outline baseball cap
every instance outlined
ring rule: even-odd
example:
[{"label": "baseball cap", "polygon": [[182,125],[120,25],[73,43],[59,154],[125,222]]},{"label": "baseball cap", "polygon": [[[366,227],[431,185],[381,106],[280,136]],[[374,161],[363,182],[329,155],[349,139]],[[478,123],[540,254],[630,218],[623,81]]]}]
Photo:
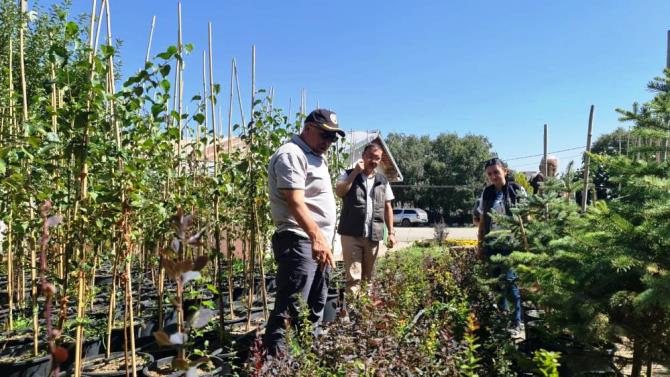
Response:
[{"label": "baseball cap", "polygon": [[324,109],[316,109],[309,114],[304,121],[304,125],[311,124],[326,131],[335,132],[342,137],[344,137],[345,133],[339,126],[336,114],[334,112]]}]

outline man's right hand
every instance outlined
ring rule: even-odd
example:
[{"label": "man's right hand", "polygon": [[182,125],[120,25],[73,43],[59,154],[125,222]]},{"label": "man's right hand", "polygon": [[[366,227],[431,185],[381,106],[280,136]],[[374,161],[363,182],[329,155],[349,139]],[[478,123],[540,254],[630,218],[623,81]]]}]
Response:
[{"label": "man's right hand", "polygon": [[353,168],[355,173],[361,173],[364,169],[364,163],[363,159],[359,159],[356,163]]},{"label": "man's right hand", "polygon": [[317,237],[312,240],[312,251],[313,257],[321,269],[329,265],[334,269],[335,265],[330,246],[326,241],[322,234],[319,232]]}]

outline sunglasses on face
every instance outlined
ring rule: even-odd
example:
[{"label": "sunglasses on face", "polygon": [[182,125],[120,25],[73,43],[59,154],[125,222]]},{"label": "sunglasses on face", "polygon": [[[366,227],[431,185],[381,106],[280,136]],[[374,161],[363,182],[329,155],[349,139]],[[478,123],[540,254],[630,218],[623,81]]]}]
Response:
[{"label": "sunglasses on face", "polygon": [[321,138],[328,141],[334,142],[337,140],[338,136],[338,134],[334,132],[322,131],[319,132]]}]

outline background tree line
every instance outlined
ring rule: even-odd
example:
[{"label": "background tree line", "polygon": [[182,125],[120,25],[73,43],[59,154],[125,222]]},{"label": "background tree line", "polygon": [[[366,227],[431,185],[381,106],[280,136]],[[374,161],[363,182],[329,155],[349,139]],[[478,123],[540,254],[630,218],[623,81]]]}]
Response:
[{"label": "background tree line", "polygon": [[461,137],[454,133],[443,133],[434,138],[398,133],[390,133],[385,140],[404,178],[400,186],[393,187],[397,205],[413,206],[433,210],[441,213],[448,222],[458,221],[467,222],[475,200],[482,190],[484,182],[483,169],[483,162],[491,156],[491,144],[485,136],[469,134]]}]

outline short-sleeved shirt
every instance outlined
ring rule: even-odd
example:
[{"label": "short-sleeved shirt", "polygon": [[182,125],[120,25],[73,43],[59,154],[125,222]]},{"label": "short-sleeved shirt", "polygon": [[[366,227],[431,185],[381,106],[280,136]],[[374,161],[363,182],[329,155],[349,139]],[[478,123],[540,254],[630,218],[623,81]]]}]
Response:
[{"label": "short-sleeved shirt", "polygon": [[[504,195],[502,191],[496,191],[494,200],[491,207],[491,211],[503,215],[506,213],[506,210],[504,202]],[[483,192],[482,195],[478,201],[478,205],[477,210],[480,214],[483,214],[484,208]],[[500,230],[501,226],[498,224],[496,224],[495,218],[491,218],[491,231]],[[523,187],[519,187],[517,194],[519,195],[519,200],[524,198],[528,195]]]},{"label": "short-sleeved shirt", "polygon": [[[367,203],[366,210],[366,216],[364,226],[364,237],[368,237],[370,234],[372,226],[373,206],[372,189],[374,185],[375,179],[375,174],[372,174],[369,176],[361,172],[364,184],[366,188]],[[390,186],[390,184],[386,184],[385,195],[386,201],[390,201],[394,200],[394,195]],[[338,177],[338,182],[343,182],[349,177],[346,171]]]},{"label": "short-sleeved shirt", "polygon": [[290,212],[282,189],[304,190],[304,200],[312,218],[320,229],[326,240],[332,240],[334,235],[336,216],[336,205],[326,159],[321,155],[316,154],[298,135],[294,135],[290,141],[279,148],[271,157],[268,169],[269,181],[271,216],[277,232],[290,231],[307,238],[307,235]]}]

